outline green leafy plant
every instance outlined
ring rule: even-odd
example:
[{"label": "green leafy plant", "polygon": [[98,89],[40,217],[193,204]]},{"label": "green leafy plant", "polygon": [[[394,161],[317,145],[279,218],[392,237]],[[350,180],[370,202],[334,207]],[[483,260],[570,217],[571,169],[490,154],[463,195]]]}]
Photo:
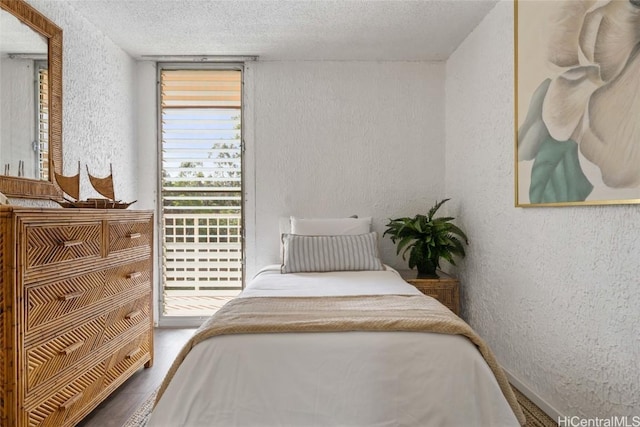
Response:
[{"label": "green leafy plant", "polygon": [[455,266],[454,256],[465,257],[463,242],[468,245],[468,238],[462,230],[451,222],[455,217],[434,217],[439,208],[450,199],[444,199],[433,206],[426,215],[419,214],[411,218],[407,217],[390,219],[382,236],[389,235],[393,243],[397,243],[397,254],[401,254],[404,260],[409,253],[408,265],[411,269],[417,268],[419,277],[438,277],[436,271],[440,266],[440,260],[444,259]]}]

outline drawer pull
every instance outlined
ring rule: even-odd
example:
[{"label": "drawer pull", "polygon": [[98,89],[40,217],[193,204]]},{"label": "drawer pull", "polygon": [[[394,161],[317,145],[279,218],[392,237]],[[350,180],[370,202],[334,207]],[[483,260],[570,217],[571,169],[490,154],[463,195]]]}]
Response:
[{"label": "drawer pull", "polygon": [[84,242],[84,240],[80,240],[82,239],[78,240],[72,240],[64,241],[60,243],[61,245],[62,246],[66,248],[82,245]]},{"label": "drawer pull", "polygon": [[60,404],[58,408],[60,410],[67,410],[75,403],[82,398],[83,394],[84,393],[80,392],[66,401]]},{"label": "drawer pull", "polygon": [[140,347],[139,347],[129,352],[125,357],[125,359],[131,359],[137,354],[141,351]]},{"label": "drawer pull", "polygon": [[140,310],[136,310],[129,313],[125,316],[125,319],[129,320],[134,318],[137,317],[142,314],[142,311]]},{"label": "drawer pull", "polygon": [[74,291],[76,292],[72,292],[62,295],[58,296],[58,300],[61,301],[68,301],[73,299],[78,298],[83,295],[84,291]]},{"label": "drawer pull", "polygon": [[84,343],[84,341],[79,341],[61,350],[60,350],[59,354],[64,355],[68,355],[80,348]]},{"label": "drawer pull", "polygon": [[131,240],[136,239],[141,237],[141,233],[129,233],[126,238],[133,239]]},{"label": "drawer pull", "polygon": [[141,276],[143,274],[140,272],[133,272],[126,275],[127,279],[131,279],[136,278]]}]

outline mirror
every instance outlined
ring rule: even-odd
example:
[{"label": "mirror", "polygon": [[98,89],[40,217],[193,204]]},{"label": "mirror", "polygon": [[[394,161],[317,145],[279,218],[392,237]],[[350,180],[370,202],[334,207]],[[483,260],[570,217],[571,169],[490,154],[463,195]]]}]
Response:
[{"label": "mirror", "polygon": [[8,12],[1,11],[0,16],[0,92],[2,96],[0,100],[0,164],[4,174],[34,179],[48,179],[48,75],[47,56],[48,40],[32,30]]},{"label": "mirror", "polygon": [[62,171],[62,30],[23,0],[0,0],[0,191],[7,196],[22,198],[59,198],[62,192],[54,183],[52,170]]}]

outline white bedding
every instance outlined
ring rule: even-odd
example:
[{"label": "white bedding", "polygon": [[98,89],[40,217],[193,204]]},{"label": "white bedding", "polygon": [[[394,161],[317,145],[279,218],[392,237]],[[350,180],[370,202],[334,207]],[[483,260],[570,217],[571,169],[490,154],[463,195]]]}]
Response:
[{"label": "white bedding", "polygon": [[[332,426],[519,426],[518,422],[488,366],[474,345],[464,337],[431,333],[401,332],[333,332],[329,333],[303,333],[232,335],[212,338],[194,347],[182,364],[152,414],[148,427],[161,426],[246,426],[250,427],[273,426],[309,427]],[[280,274],[278,265],[263,270],[250,282],[239,297],[274,296],[317,296],[395,294],[415,294],[420,292],[402,280],[395,270],[355,272]]]},{"label": "white bedding", "polygon": [[421,294],[416,288],[403,280],[397,271],[389,267],[384,271],[348,271],[317,273],[280,274],[280,265],[272,265],[264,268],[257,273],[255,277],[238,297],[273,296],[325,296],[358,295],[395,294],[404,295]]}]

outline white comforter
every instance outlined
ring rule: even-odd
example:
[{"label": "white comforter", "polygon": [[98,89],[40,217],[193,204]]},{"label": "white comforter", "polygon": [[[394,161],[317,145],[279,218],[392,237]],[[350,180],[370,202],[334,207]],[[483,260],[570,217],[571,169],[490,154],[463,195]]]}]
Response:
[{"label": "white comforter", "polygon": [[[489,367],[474,345],[462,336],[409,332],[336,332],[239,335],[214,337],[194,347],[180,367],[152,414],[148,427],[161,426],[245,426],[250,427],[273,426],[310,427],[331,426],[460,426],[519,426]],[[400,294],[419,293],[414,287],[404,282],[394,270],[383,271],[280,274],[278,266],[262,270],[238,297],[273,296],[302,296]]]}]

